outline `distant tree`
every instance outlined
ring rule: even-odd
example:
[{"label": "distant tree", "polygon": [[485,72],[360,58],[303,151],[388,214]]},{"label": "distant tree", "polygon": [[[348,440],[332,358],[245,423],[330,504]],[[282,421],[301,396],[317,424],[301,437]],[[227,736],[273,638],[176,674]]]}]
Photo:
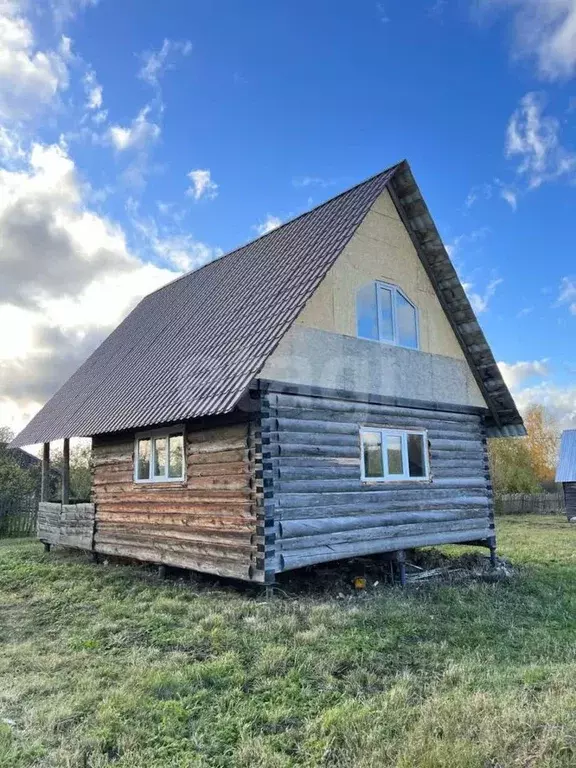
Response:
[{"label": "distant tree", "polygon": [[534,472],[540,482],[550,484],[554,482],[560,436],[558,426],[550,412],[543,405],[534,405],[529,407],[525,414],[524,421],[528,433],[526,440]]},{"label": "distant tree", "polygon": [[6,426],[0,425],[0,445],[9,444],[15,436],[13,431],[10,427]]},{"label": "distant tree", "polygon": [[540,491],[541,487],[534,469],[526,438],[497,438],[489,440],[489,454],[492,482],[495,493],[536,493]]},{"label": "distant tree", "polygon": [[37,480],[34,473],[21,467],[6,448],[5,442],[0,443],[0,499],[11,501],[25,496],[34,492],[37,486]]},{"label": "distant tree", "polygon": [[[92,482],[91,459],[91,447],[87,444],[77,444],[70,447],[70,499],[90,500]],[[62,449],[58,448],[52,452],[51,461],[51,465],[57,469],[62,470],[63,464],[63,456]]]},{"label": "distant tree", "polygon": [[559,432],[557,425],[549,412],[542,405],[533,405],[525,412],[524,421],[528,436],[521,438],[497,438],[489,441],[489,454],[493,486],[497,493],[537,493],[554,484],[555,469],[557,458],[559,439]]}]

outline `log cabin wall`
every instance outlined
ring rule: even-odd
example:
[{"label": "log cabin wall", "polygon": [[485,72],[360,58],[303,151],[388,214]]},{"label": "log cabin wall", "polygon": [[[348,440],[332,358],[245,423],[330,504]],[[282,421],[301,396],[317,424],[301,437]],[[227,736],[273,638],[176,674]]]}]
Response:
[{"label": "log cabin wall", "polygon": [[566,514],[569,521],[576,517],[576,482],[564,482],[563,486]]},{"label": "log cabin wall", "polygon": [[[275,527],[274,568],[277,572],[342,558],[422,546],[464,541],[487,542],[494,534],[492,491],[490,484],[486,442],[481,413],[472,409],[438,410],[435,404],[412,407],[363,402],[326,395],[309,396],[276,392],[271,389],[263,395],[263,418],[262,422],[264,473],[269,488],[273,489]],[[360,447],[360,426],[427,429],[431,481],[369,482],[361,480]]]},{"label": "log cabin wall", "polygon": [[256,432],[252,423],[245,420],[239,423],[218,424],[218,420],[203,420],[202,424],[187,424],[185,432],[187,478],[182,482],[134,483],[135,433],[93,437],[93,499],[96,505],[95,552],[133,558],[147,562],[160,563],[246,580],[263,581],[263,572],[258,570],[256,527],[257,497],[254,481],[256,461],[253,444]]}]

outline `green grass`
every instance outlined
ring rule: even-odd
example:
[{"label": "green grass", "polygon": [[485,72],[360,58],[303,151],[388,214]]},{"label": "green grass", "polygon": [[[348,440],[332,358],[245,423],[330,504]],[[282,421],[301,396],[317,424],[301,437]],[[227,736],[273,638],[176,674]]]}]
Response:
[{"label": "green grass", "polygon": [[[576,765],[576,527],[556,518],[506,518],[499,521],[500,552],[515,565],[515,576],[496,583],[478,579],[413,586],[404,591],[380,584],[357,596],[346,582],[352,570],[325,569],[317,578],[322,587],[294,598],[295,579],[283,585],[290,595],[267,603],[256,593],[215,584],[209,579],[159,582],[150,569],[126,566],[93,566],[83,554],[60,551],[45,555],[37,542],[0,542],[0,768],[32,766],[138,768],[340,766],[359,768],[520,768]],[[340,578],[334,592],[324,589],[331,573]]]}]

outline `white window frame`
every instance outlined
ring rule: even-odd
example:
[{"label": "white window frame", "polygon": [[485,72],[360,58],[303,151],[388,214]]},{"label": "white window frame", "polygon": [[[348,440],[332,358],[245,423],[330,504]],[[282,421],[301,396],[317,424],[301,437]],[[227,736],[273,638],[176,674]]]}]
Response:
[{"label": "white window frame", "polygon": [[[183,483],[186,479],[186,439],[185,430],[183,425],[176,425],[169,428],[162,428],[136,433],[135,437],[134,458],[134,482],[139,484],[164,483]],[[153,470],[155,461],[155,445],[154,438],[166,438],[166,470],[164,475],[158,476],[151,475],[149,478],[138,478],[139,441],[142,439],[150,439],[150,474]],[[182,435],[183,444],[182,473],[181,477],[169,477],[169,436]]]},{"label": "white window frame", "polygon": [[[361,480],[366,483],[393,482],[431,482],[430,471],[427,429],[393,428],[366,425],[360,428],[360,442],[361,454],[360,458],[361,468]],[[364,433],[380,433],[382,457],[383,477],[366,476],[364,458]],[[425,475],[421,477],[413,477],[409,475],[408,448],[408,437],[411,433],[421,436],[423,440],[424,462]],[[392,474],[388,473],[387,450],[387,436],[400,436],[402,440],[402,454],[403,466],[405,470],[403,474]]]},{"label": "white window frame", "polygon": [[[376,295],[376,308],[377,314],[378,336],[378,340],[362,336],[358,337],[366,340],[389,344],[409,349],[420,350],[420,325],[419,310],[415,303],[409,299],[407,295],[397,286],[393,284],[380,281],[374,281],[374,287]],[[416,347],[408,346],[399,342],[399,337],[397,315],[397,294],[402,296],[414,310],[415,314],[416,330]],[[392,295],[392,318],[393,340],[383,337],[381,327],[381,290],[383,289],[390,291]]]}]

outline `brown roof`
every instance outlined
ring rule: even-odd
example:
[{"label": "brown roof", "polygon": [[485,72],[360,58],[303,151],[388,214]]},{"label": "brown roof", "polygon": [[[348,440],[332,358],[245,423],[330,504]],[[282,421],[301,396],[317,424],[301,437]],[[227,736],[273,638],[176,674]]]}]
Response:
[{"label": "brown roof", "polygon": [[466,354],[490,408],[493,426],[523,430],[522,422],[420,194],[406,161],[373,177],[252,242],[176,280],[145,297],[129,315],[48,402],[11,444],[24,445],[65,437],[86,436],[229,412],[234,408],[266,360],[352,236],[378,196],[387,186],[393,196]]}]

